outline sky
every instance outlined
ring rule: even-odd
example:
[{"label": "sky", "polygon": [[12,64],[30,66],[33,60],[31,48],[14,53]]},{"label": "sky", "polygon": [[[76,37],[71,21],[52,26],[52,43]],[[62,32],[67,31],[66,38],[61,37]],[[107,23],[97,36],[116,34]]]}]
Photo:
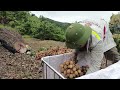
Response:
[{"label": "sky", "polygon": [[113,12],[113,14],[117,14],[119,12],[120,12],[120,11],[32,11],[30,12],[34,14],[38,17],[41,15],[43,15],[45,17],[52,19],[56,21],[65,22],[72,23],[76,21],[79,21],[87,19],[91,19],[95,20],[103,18],[108,22],[110,21],[110,16],[111,18]]}]

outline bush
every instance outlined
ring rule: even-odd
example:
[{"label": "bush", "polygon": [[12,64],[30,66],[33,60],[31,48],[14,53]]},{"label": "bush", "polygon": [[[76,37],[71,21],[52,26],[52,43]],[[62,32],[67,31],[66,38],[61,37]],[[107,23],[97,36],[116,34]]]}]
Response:
[{"label": "bush", "polygon": [[[65,30],[69,24],[67,23],[63,23],[59,22],[43,17],[38,18],[38,17],[29,13],[29,11],[1,11],[0,14],[0,18],[4,19],[8,21],[6,22],[4,22],[4,24],[5,26],[0,26],[1,27],[3,27],[7,26],[8,29],[8,26],[11,27],[10,30],[14,30],[12,28],[16,28],[15,29],[16,30],[22,35],[28,35],[38,39],[45,40],[52,40],[61,41],[65,41],[65,36],[64,34]],[[4,16],[5,14],[6,16],[7,17],[3,18]],[[2,20],[1,21],[2,23]]]},{"label": "bush", "polygon": [[117,51],[120,52],[120,38],[118,37],[114,37],[114,41],[115,41],[117,46],[115,47],[119,50]]},{"label": "bush", "polygon": [[38,51],[46,51],[48,49],[44,47],[41,47],[41,49],[40,47]]}]

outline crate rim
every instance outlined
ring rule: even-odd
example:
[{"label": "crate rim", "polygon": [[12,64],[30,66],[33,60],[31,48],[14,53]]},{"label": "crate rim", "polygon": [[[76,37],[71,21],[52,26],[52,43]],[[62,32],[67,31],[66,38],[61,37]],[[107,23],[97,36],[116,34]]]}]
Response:
[{"label": "crate rim", "polygon": [[[62,76],[59,72],[49,65],[49,64],[43,59],[47,57],[43,57],[40,59],[51,69],[63,79],[67,79],[66,78]],[[50,56],[46,56],[48,57]]]}]

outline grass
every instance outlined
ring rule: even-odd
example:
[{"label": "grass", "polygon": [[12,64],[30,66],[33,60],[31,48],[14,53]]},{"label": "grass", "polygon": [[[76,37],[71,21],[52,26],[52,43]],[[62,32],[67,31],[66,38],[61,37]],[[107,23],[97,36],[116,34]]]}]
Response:
[{"label": "grass", "polygon": [[57,46],[61,47],[65,47],[65,43],[63,42],[56,41],[50,40],[43,40],[32,38],[24,38],[25,42],[30,46],[31,46],[31,47],[34,51],[38,51],[39,49],[43,47],[46,48],[50,48],[52,46],[53,47],[57,47]]},{"label": "grass", "polygon": [[22,37],[27,39],[31,39],[32,37],[28,35],[23,35]]},{"label": "grass", "polygon": [[[32,38],[32,37],[28,35],[24,35],[22,36],[26,43],[30,46],[31,46],[31,48],[35,51],[37,51],[44,47],[45,48],[50,48],[52,46],[53,47],[57,47],[57,46],[61,47],[65,47],[65,43],[64,42],[49,40],[43,40]],[[0,28],[5,28],[9,30],[14,30],[17,31],[15,29],[8,26],[5,26],[0,24]]]},{"label": "grass", "polygon": [[8,26],[3,26],[5,25],[0,24],[0,28],[5,28],[9,30],[12,30],[17,31],[13,28]]}]

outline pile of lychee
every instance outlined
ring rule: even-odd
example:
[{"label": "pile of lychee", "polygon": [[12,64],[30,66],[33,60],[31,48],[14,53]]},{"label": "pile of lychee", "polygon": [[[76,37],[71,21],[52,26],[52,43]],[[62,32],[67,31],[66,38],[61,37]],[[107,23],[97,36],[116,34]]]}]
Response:
[{"label": "pile of lychee", "polygon": [[65,78],[70,79],[76,78],[81,76],[85,75],[89,67],[88,65],[80,67],[79,65],[75,64],[75,61],[73,60],[68,60],[64,62],[65,63],[60,64],[60,71],[63,75]]}]

